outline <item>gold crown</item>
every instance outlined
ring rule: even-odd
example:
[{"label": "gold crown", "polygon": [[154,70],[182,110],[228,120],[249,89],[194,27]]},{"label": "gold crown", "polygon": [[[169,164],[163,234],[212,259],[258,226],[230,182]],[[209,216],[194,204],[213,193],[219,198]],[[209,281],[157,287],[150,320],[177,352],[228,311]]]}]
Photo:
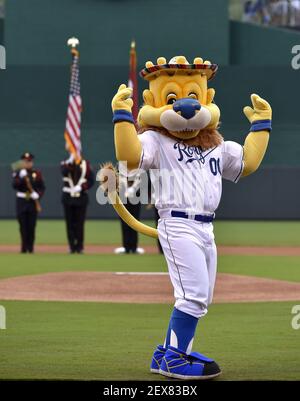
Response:
[{"label": "gold crown", "polygon": [[192,65],[188,62],[185,56],[176,56],[171,59],[167,64],[166,58],[160,56],[157,60],[157,64],[155,64],[151,61],[147,61],[144,69],[140,72],[140,76],[145,79],[148,80],[157,76],[161,72],[163,71],[167,73],[170,72],[175,72],[179,70],[186,71],[190,73],[200,73],[207,76],[208,80],[212,79],[216,73],[218,68],[218,64],[212,64],[209,60],[204,61],[199,57],[194,58]]}]

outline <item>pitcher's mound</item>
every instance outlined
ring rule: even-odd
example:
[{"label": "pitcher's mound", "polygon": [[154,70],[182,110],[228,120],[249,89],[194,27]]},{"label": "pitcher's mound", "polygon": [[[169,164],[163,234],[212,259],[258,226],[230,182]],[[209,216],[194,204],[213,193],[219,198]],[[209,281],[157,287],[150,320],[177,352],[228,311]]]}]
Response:
[{"label": "pitcher's mound", "polygon": [[[38,275],[24,276],[0,280],[0,300],[31,300],[54,301],[79,301],[104,302],[151,303],[173,303],[173,290],[168,275],[164,273],[114,273],[92,272],[65,272],[61,273],[50,273]],[[287,282],[283,281],[219,273],[217,280],[214,299],[214,303],[272,301],[294,301],[300,299],[300,283]]]}]

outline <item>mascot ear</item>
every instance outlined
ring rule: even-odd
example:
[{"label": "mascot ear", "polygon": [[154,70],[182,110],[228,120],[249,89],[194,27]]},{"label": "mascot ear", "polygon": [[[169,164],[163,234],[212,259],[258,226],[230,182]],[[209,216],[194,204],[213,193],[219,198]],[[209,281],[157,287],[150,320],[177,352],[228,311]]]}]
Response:
[{"label": "mascot ear", "polygon": [[145,104],[147,105],[154,106],[154,97],[151,91],[147,89],[143,91],[143,99]]},{"label": "mascot ear", "polygon": [[215,90],[212,88],[211,88],[207,90],[207,100],[206,104],[209,105],[212,103],[215,95]]}]

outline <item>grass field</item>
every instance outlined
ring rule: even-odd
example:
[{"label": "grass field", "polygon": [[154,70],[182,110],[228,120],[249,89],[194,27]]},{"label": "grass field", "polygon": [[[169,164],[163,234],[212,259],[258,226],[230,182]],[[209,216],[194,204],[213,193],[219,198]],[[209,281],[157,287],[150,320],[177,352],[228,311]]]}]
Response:
[{"label": "grass field", "polygon": [[[300,222],[292,222],[288,221],[276,222],[270,221],[266,222],[262,221],[217,221],[214,223],[216,240],[219,245],[274,246],[300,246]],[[85,235],[87,244],[119,244],[121,240],[120,225],[119,221],[101,220],[91,220],[87,222]],[[63,221],[59,220],[39,220],[37,228],[37,244],[65,244],[66,240],[65,225]],[[0,244],[15,244],[19,242],[18,226],[16,221],[12,220],[0,220]],[[152,244],[156,242],[152,239],[141,235],[141,244]],[[154,224],[148,221],[147,224]]]},{"label": "grass field", "polygon": [[[0,379],[52,379],[150,380],[154,377],[147,371],[154,345],[162,342],[172,305],[132,305],[128,304],[6,301],[0,301],[0,305],[5,306],[7,315],[7,330],[0,330]],[[300,331],[291,328],[292,306],[300,303],[300,299],[293,302],[219,304],[212,306],[208,315],[200,322],[194,348],[217,359],[223,369],[222,380],[300,380]],[[0,279],[46,272],[79,271],[142,271],[149,272],[166,271],[166,263],[161,255],[145,255],[141,256],[42,254],[31,255],[9,254],[0,254]],[[284,222],[217,222],[216,227],[217,242],[223,245],[300,246],[300,223]],[[300,282],[300,257],[223,255],[219,259],[219,272],[271,278],[289,281]],[[120,240],[118,222],[88,221],[86,241],[91,244],[118,244]],[[65,233],[62,221],[40,221],[38,227],[38,243],[43,244],[65,244]],[[0,244],[17,244],[19,239],[16,223],[11,221],[0,221]],[[154,241],[143,238],[142,243],[150,244]]]},{"label": "grass field", "polygon": [[[154,377],[147,371],[154,345],[161,343],[170,312],[170,307],[166,305],[143,305],[84,303],[35,302],[3,302],[8,314],[8,328],[0,334],[0,378],[37,379],[97,379],[150,380]],[[217,358],[224,371],[222,378],[226,380],[300,379],[299,346],[299,332],[291,329],[290,320],[292,303],[262,303],[251,304],[215,305],[204,320],[199,326],[194,348]]]},{"label": "grass field", "polygon": [[[30,255],[8,254],[0,254],[0,278],[15,277],[15,276],[36,274],[52,272],[73,271],[108,271],[113,272],[122,271],[126,272],[133,271],[156,272],[167,271],[166,263],[163,256],[157,255],[145,255],[141,256],[129,255],[82,255],[42,254]],[[300,282],[300,262],[298,257],[270,256],[223,255],[219,257],[218,271],[225,273],[240,274],[252,276],[278,279],[282,280]]]}]

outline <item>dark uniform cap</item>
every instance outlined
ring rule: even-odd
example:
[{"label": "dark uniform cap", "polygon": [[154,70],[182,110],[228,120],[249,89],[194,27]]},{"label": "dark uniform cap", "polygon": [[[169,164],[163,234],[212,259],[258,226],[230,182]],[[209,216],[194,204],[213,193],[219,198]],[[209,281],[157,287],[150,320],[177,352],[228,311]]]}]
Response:
[{"label": "dark uniform cap", "polygon": [[28,152],[25,152],[25,153],[21,155],[21,159],[23,160],[32,161],[34,159],[34,155]]}]

